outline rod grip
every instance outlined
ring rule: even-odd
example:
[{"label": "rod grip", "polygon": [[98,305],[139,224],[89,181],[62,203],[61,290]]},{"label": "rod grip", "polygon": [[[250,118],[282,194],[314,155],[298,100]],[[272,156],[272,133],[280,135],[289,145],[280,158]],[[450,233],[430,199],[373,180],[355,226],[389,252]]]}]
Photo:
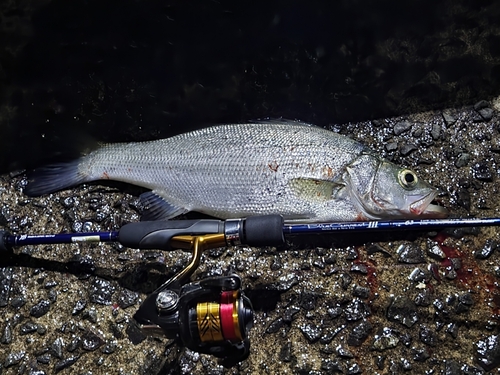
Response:
[{"label": "rod grip", "polygon": [[285,244],[285,240],[283,232],[284,220],[281,215],[268,215],[266,216],[251,216],[245,219],[245,238],[242,242],[250,246],[254,246],[258,247],[263,246],[277,246]]},{"label": "rod grip", "polygon": [[223,233],[223,222],[219,220],[202,219],[204,220],[183,220],[161,221],[148,221],[126,224],[120,230],[118,236],[118,241],[123,245],[130,248],[147,249],[173,250],[170,244],[172,237],[180,235],[199,235]]}]

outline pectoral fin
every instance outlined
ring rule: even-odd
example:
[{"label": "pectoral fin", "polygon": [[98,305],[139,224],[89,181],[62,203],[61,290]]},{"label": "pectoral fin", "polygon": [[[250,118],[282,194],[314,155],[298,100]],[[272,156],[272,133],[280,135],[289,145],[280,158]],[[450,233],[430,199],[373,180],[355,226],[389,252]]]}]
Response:
[{"label": "pectoral fin", "polygon": [[142,221],[167,220],[187,212],[190,211],[185,208],[176,206],[166,201],[159,193],[154,191],[150,191],[142,194],[140,196],[141,203],[143,204],[144,208],[143,214],[141,218]]},{"label": "pectoral fin", "polygon": [[330,181],[311,179],[300,178],[296,178],[291,180],[289,184],[291,189],[299,198],[310,201],[318,202],[322,202],[331,200],[344,185],[336,183]]}]

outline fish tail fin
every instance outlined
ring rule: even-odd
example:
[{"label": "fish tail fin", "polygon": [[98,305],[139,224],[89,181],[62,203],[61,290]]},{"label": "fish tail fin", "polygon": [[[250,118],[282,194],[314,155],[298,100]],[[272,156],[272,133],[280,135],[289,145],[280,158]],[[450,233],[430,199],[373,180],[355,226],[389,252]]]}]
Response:
[{"label": "fish tail fin", "polygon": [[29,196],[39,196],[57,191],[80,184],[89,180],[87,175],[79,171],[79,165],[81,161],[78,159],[70,162],[53,164],[36,169],[30,173],[28,173],[28,184],[24,189],[24,193]]}]

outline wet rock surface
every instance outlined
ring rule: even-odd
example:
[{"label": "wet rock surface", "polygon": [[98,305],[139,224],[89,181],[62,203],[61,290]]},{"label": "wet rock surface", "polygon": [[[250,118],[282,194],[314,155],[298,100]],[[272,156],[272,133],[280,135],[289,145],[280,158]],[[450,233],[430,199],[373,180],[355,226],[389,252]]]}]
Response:
[{"label": "wet rock surface", "polygon": [[[322,246],[290,245],[286,249],[234,247],[205,254],[193,279],[235,271],[243,278],[244,290],[254,303],[254,327],[250,330],[251,350],[249,358],[226,371],[230,373],[279,373],[286,370],[292,373],[453,373],[482,374],[497,371],[499,364],[498,316],[500,296],[498,285],[499,233],[495,228],[449,230],[437,233],[395,233],[377,237],[335,238],[324,236]],[[223,368],[214,357],[184,349],[170,340],[144,336],[130,321],[143,299],[164,279],[169,270],[179,270],[189,257],[183,252],[142,251],[103,244],[38,245],[21,249],[2,259],[0,274],[1,313],[4,318],[0,324],[0,364],[8,371],[74,372],[75,366],[97,372],[116,372],[117,363],[127,373],[219,373]],[[474,123],[475,108],[469,107],[450,110],[456,120],[448,125],[441,111],[385,119],[376,128],[369,123],[338,124],[338,132],[354,135],[385,157],[416,170],[420,176],[442,189],[442,200],[455,216],[498,216],[498,178],[477,179],[475,165],[486,161],[492,174],[497,174],[498,153],[490,150],[500,145],[497,120],[499,116],[494,101],[487,105],[495,109],[490,122]],[[26,198],[19,187],[24,185],[25,175],[0,177],[0,187],[6,215],[4,229],[16,233],[55,233],[72,230],[75,221],[86,222],[94,230],[116,230],[123,222],[139,221],[139,211],[133,208],[137,197],[112,187],[85,185],[40,198]],[[387,136],[400,146],[409,139],[419,147],[406,157],[385,147]],[[393,124],[406,122],[422,127],[422,134],[416,139],[410,130],[395,136]],[[472,149],[467,166],[455,167],[459,154],[453,148]],[[455,193],[458,188],[470,193],[471,205],[469,210],[460,204]],[[421,145],[419,140],[436,133],[436,123],[441,132],[432,145]],[[105,205],[115,208],[103,218],[96,219],[95,212]],[[489,142],[477,141],[476,132],[491,134]],[[485,201],[488,208],[478,208],[478,201]],[[26,218],[31,218],[25,226],[18,225]],[[418,163],[423,158],[433,163]]]},{"label": "wet rock surface", "polygon": [[[435,1],[378,3],[334,2],[317,9],[306,2],[278,2],[238,7],[217,2],[110,2],[106,9],[91,2],[30,1],[1,3],[0,74],[0,165],[1,229],[17,234],[116,230],[125,223],[139,221],[138,195],[144,191],[121,184],[89,184],[35,199],[21,194],[27,181],[22,168],[41,165],[50,158],[72,158],[98,141],[135,141],[165,137],[213,123],[239,122],[268,117],[298,118],[362,141],[385,158],[416,170],[420,177],[441,189],[440,199],[456,217],[499,217],[500,123],[500,51],[499,8],[491,1],[448,1],[434,8]],[[499,374],[500,265],[498,228],[470,228],[431,233],[396,233],[368,236],[314,238],[314,243],[290,243],[285,249],[236,247],[206,252],[193,280],[234,272],[242,276],[244,291],[252,300],[255,309],[249,358],[226,370],[215,357],[185,349],[170,339],[145,336],[131,320],[144,298],[189,260],[185,252],[140,251],[116,245],[81,244],[28,246],[0,256],[0,373],[5,374],[284,374]],[[427,21],[413,27],[415,18]]]}]

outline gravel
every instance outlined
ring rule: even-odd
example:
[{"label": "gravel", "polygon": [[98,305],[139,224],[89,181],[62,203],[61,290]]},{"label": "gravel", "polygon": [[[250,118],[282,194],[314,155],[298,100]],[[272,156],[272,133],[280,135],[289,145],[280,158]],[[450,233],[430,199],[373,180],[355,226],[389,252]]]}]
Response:
[{"label": "gravel", "polygon": [[[81,368],[93,373],[198,373],[202,374],[303,373],[450,373],[479,374],[496,370],[500,364],[498,322],[500,236],[495,228],[447,230],[440,233],[393,233],[374,237],[361,235],[346,239],[334,236],[316,237],[314,245],[293,243],[285,249],[236,247],[214,251],[203,255],[199,269],[191,276],[194,280],[223,273],[236,272],[242,277],[244,291],[252,300],[255,312],[254,325],[250,332],[250,357],[226,371],[215,357],[185,349],[171,339],[145,337],[133,323],[133,315],[147,294],[187,261],[188,255],[179,251],[142,253],[138,250],[107,245],[79,244],[32,246],[3,257],[0,269],[0,312],[4,318],[0,323],[0,365],[14,373],[75,373]],[[454,216],[498,216],[498,186],[499,154],[493,151],[500,143],[496,108],[491,101],[479,106],[429,112],[384,119],[374,126],[369,122],[337,125],[341,133],[354,135],[383,156],[418,171],[419,176],[442,189],[441,199]],[[97,185],[85,185],[40,198],[26,198],[21,191],[25,178],[23,174],[0,175],[0,190],[3,199],[2,220],[4,229],[16,233],[59,233],[76,227],[97,230],[116,230],[122,223],[140,220],[135,205],[136,195]],[[475,113],[487,108],[493,109],[492,120],[473,124]],[[386,140],[395,145],[413,144],[416,148],[406,156],[387,145]],[[490,133],[492,139],[479,141],[476,132]],[[430,164],[419,164],[421,159],[432,160]]]}]

